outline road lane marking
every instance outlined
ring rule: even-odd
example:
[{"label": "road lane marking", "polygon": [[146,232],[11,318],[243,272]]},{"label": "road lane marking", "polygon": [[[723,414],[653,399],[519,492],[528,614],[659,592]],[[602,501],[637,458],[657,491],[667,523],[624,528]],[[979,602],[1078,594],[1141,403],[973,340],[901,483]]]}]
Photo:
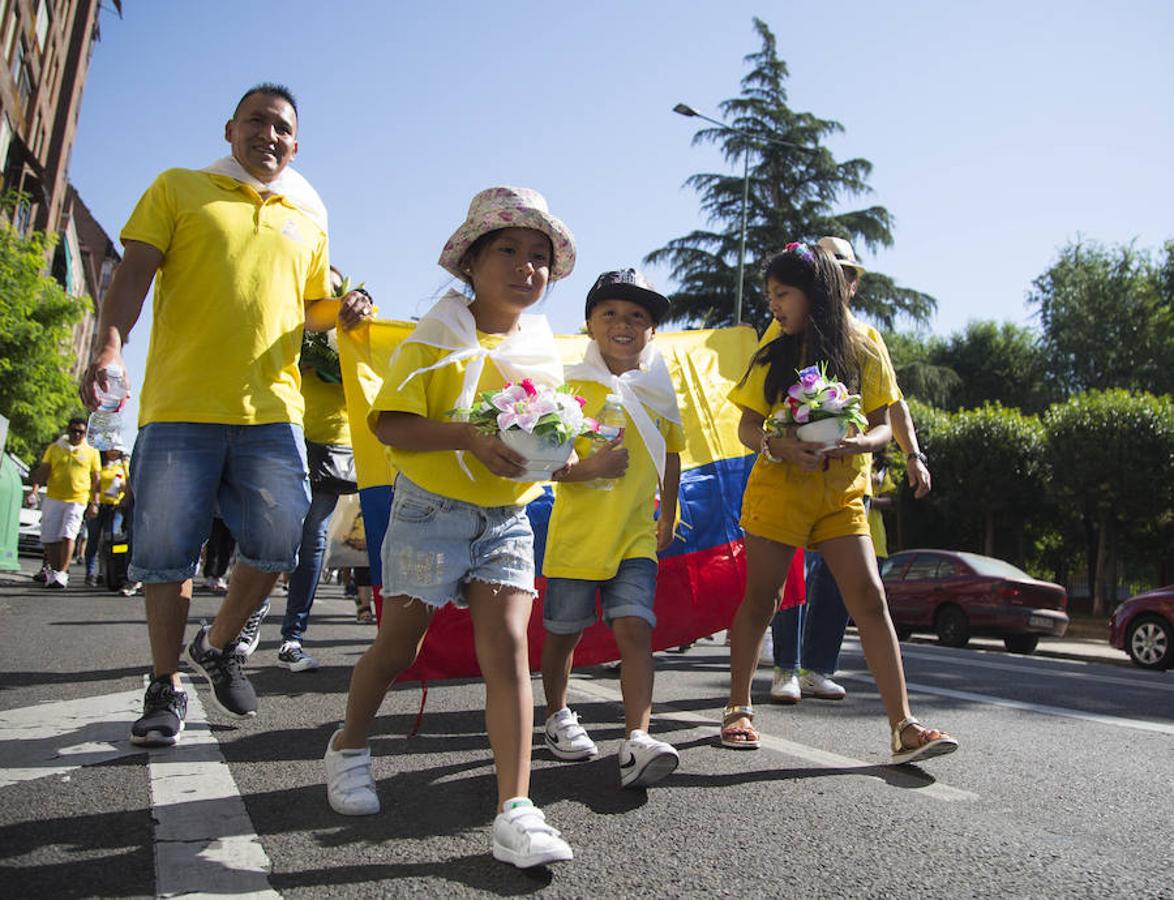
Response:
[{"label": "road lane marking", "polygon": [[141,751],[129,743],[129,725],[140,715],[142,694],[139,690],[92,697],[51,702],[0,712],[0,757],[4,764],[0,771],[0,788],[21,782],[66,773],[78,768],[106,762]]},{"label": "road lane marking", "polygon": [[[982,704],[1092,722],[1113,727],[1122,727],[1174,736],[1174,724],[1170,724],[1089,712],[1063,707],[1012,700],[990,695],[907,682],[907,691],[942,696]],[[837,672],[836,678],[865,682],[876,685],[870,673],[861,671],[841,671]]]},{"label": "road lane marking", "polygon": [[[866,776],[879,767],[889,768],[898,778],[902,773],[901,767],[891,766],[886,762],[872,763],[832,753],[767,734],[760,729],[761,743],[765,747],[823,768],[842,770],[860,769],[862,775]],[[937,782],[927,785],[921,784],[921,777],[908,772],[908,787],[915,787],[917,795],[949,802],[978,800],[980,795]],[[658,713],[656,717],[664,721],[672,721],[692,726],[721,728],[721,720],[678,708],[669,702],[655,705],[672,711],[668,714]],[[572,677],[569,683],[569,688],[593,698],[622,703],[622,693],[594,682]]]},{"label": "road lane marking", "polygon": [[[1030,661],[1039,665],[1028,664],[1028,658],[1024,658],[1020,664],[984,659],[972,659],[961,654],[927,651],[902,647],[902,657],[941,663],[946,661],[951,665],[960,665],[1021,673],[1025,671],[1048,677],[1086,680],[1095,676],[1099,684],[1110,684],[1125,687],[1174,692],[1174,682],[1152,681],[1146,678],[1126,678],[1118,676],[1108,676],[1098,673],[1094,676],[1086,671],[1063,671],[1056,669],[1057,665],[1079,666],[1104,665],[1098,661],[1076,660],[1058,660],[1042,657],[1031,657]],[[863,654],[858,640],[845,640],[845,647],[854,652]]]},{"label": "road lane marking", "polygon": [[256,834],[235,781],[209,725],[198,694],[185,675],[188,709],[183,736],[177,746],[149,750],[149,773],[155,841],[156,895],[169,898],[183,894],[230,895],[237,897],[280,898],[267,879],[272,866]]}]

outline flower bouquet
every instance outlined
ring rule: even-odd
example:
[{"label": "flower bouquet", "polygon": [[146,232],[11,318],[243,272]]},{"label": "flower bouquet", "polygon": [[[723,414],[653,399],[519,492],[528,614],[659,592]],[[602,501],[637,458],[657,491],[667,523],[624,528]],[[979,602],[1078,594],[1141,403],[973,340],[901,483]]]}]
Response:
[{"label": "flower bouquet", "polygon": [[513,480],[524,481],[547,480],[552,473],[565,465],[570,456],[574,439],[578,436],[597,432],[597,423],[583,414],[584,398],[574,395],[566,384],[556,389],[543,385],[536,385],[528,378],[516,383],[506,383],[500,390],[480,392],[473,407],[450,410],[449,415],[470,423],[484,433],[498,436],[503,442],[526,458],[528,462],[527,469]]},{"label": "flower bouquet", "polygon": [[789,427],[798,425],[795,435],[802,441],[821,444],[824,450],[833,449],[853,425],[862,432],[868,429],[868,421],[862,410],[862,401],[859,395],[849,393],[845,384],[826,374],[826,362],[797,371],[800,380],[789,388],[783,406],[769,417],[764,425],[771,434],[780,435]]},{"label": "flower bouquet", "polygon": [[[305,369],[313,369],[322,381],[331,384],[342,384],[342,379],[339,358],[336,332],[333,328],[325,332],[304,331],[301,349],[300,366]],[[349,277],[344,277],[338,288],[332,295],[336,298],[344,298],[352,289]],[[353,290],[362,290],[365,283],[359,283]]]}]

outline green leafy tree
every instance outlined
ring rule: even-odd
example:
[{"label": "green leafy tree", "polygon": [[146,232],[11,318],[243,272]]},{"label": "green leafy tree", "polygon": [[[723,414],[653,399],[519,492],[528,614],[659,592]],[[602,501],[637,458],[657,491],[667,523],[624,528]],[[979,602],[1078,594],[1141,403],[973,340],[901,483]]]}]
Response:
[{"label": "green leafy tree", "polygon": [[1160,560],[1163,540],[1168,542],[1174,520],[1174,400],[1142,392],[1119,390],[1085,392],[1051,408],[1044,417],[1049,457],[1052,461],[1054,491],[1063,514],[1082,525],[1094,614],[1104,615],[1115,602],[1121,563]]},{"label": "green leafy tree", "polygon": [[[81,410],[76,385],[70,374],[69,345],[71,330],[91,306],[89,298],[71,298],[56,280],[45,274],[47,255],[56,238],[37,231],[23,236],[5,223],[0,223],[0,412],[10,419],[8,451],[30,462],[38,458],[44,447],[59,434],[67,418]],[[9,213],[20,197],[10,194],[0,199],[0,206]]]},{"label": "green leafy tree", "polygon": [[949,415],[935,423],[926,448],[931,455],[935,488],[931,497],[956,524],[950,536],[963,547],[988,555],[1012,558],[1022,563],[1029,557],[1028,524],[1045,506],[1050,477],[1044,430],[1038,418],[994,404]]},{"label": "green leafy tree", "polygon": [[977,408],[991,401],[1032,414],[1042,413],[1053,399],[1048,380],[1048,357],[1037,335],[1031,329],[1011,323],[970,322],[964,330],[932,345],[928,355],[931,362],[956,374],[958,381],[944,406],[949,409]]},{"label": "green leafy tree", "polygon": [[1174,241],[1163,248],[1164,258],[1156,262],[1150,253],[1136,250],[1131,244],[1111,248],[1079,241],[1062,248],[1058,260],[1035,281],[1028,301],[1037,308],[1042,328],[1043,345],[1056,386],[1063,397],[1090,389],[1124,388],[1146,390],[1166,395],[1174,390]]},{"label": "green leafy tree", "polygon": [[904,394],[939,408],[956,408],[955,398],[962,386],[961,378],[951,367],[937,363],[937,359],[943,354],[944,342],[938,337],[923,337],[917,334],[888,332],[884,336],[899,383]]},{"label": "green leafy tree", "polygon": [[[742,79],[742,94],[719,105],[722,114],[734,129],[710,127],[696,133],[693,142],[719,144],[727,161],[740,162],[750,153],[743,319],[764,329],[770,317],[754,266],[790,240],[814,241],[825,235],[839,236],[871,249],[892,244],[892,215],[881,205],[835,213],[843,201],[872,193],[867,180],[873,165],[863,158],[837,161],[821,141],[844,130],[840,123],[791,109],[787,102],[787,65],[778,55],[775,37],[764,22],[756,18],[753,25],[762,42],[761,49],[745,58],[752,70]],[[700,193],[702,207],[712,226],[673,240],[644,257],[648,264],[668,263],[679,290],[673,294],[673,318],[712,327],[732,324],[740,242],[743,178],[736,175],[705,173],[692,176],[685,183]],[[866,273],[854,302],[857,309],[888,328],[903,314],[917,322],[927,322],[937,305],[930,295],[897,286],[891,278],[878,273]]]}]

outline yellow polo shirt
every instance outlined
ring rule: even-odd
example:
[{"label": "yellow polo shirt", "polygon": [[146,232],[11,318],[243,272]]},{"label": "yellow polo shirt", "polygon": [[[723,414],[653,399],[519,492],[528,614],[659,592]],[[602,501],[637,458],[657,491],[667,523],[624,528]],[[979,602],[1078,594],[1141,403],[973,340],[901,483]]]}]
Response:
[{"label": "yellow polo shirt", "polygon": [[301,391],[305,402],[304,431],[306,440],[323,444],[351,446],[351,438],[344,390],[342,384],[333,384],[322,380],[314,370],[302,371]]},{"label": "yellow polo shirt", "polygon": [[44,452],[41,462],[49,464],[50,472],[46,487],[46,497],[68,503],[88,504],[92,495],[92,476],[100,473],[101,464],[99,451],[84,441],[76,447],[56,440]]},{"label": "yellow polo shirt", "polygon": [[140,199],[120,236],[123,241],[140,241],[161,250],[164,257],[155,278],[152,327],[140,400],[139,426],[154,422],[191,422],[245,425],[303,421],[298,362],[305,314],[304,300],[330,297],[327,235],[315,222],[282,197],[261,198],[256,191],[226,176],[173,168],[161,174]]},{"label": "yellow polo shirt", "polygon": [[[589,483],[559,482],[554,485],[555,500],[549,525],[543,568],[544,576],[601,581],[614,577],[622,560],[636,558],[657,559],[656,526],[653,516],[658,482],[656,467],[630,417],[626,417],[623,446],[629,451],[629,466],[610,491],[596,490]],[[645,407],[666,442],[666,453],[679,453],[686,447],[683,427]],[[585,410],[593,416],[603,407],[610,389],[596,382],[570,382],[575,393],[587,399]],[[592,440],[583,438],[576,442],[576,452],[582,457],[593,451]]]},{"label": "yellow polo shirt", "polygon": [[[399,386],[410,373],[439,361],[451,352],[418,342],[407,342],[401,345],[385,375],[384,381],[368,415],[368,424],[373,430],[382,411],[408,412],[437,421],[454,421],[448,414],[454,407],[463,385],[466,364],[463,360],[415,375],[401,390]],[[412,451],[390,446],[388,453],[392,465],[414,483],[433,493],[480,506],[526,505],[543,493],[540,484],[514,481],[493,474],[472,454],[466,452],[463,457],[472,479],[461,469],[454,451]],[[491,360],[486,360],[476,389],[477,393],[503,387],[505,380]],[[503,342],[504,336],[477,332],[481,347],[493,350]]]}]

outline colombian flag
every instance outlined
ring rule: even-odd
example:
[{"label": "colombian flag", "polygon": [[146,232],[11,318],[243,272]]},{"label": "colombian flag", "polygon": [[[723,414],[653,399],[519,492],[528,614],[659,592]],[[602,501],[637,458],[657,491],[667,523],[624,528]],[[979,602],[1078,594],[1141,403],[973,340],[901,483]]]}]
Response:
[{"label": "colombian flag", "polygon": [[[677,647],[728,627],[745,589],[745,571],[739,519],[742,494],[754,458],[736,437],[740,411],[725,398],[731,386],[740,379],[759,342],[753,328],[745,327],[657,334],[654,340],[673,376],[688,446],[681,455],[678,540],[661,555],[655,607],[658,624],[653,634],[653,650]],[[412,331],[412,323],[375,321],[339,335],[340,353],[373,585],[382,584],[380,549],[388,521],[395,472],[383,447],[364,425],[370,405],[382,385],[382,375],[397,345]],[[469,613],[449,606],[436,613],[417,662],[400,680],[433,680],[478,675]],[[575,652],[576,665],[591,665],[619,658],[610,630],[599,621],[585,632]],[[553,496],[550,488],[527,508],[535,534],[536,571],[540,572]],[[541,595],[530,618],[529,641],[531,669],[538,670],[543,635]],[[795,553],[783,605],[803,603],[802,554]],[[565,365],[582,360],[586,335],[557,337]]]}]

